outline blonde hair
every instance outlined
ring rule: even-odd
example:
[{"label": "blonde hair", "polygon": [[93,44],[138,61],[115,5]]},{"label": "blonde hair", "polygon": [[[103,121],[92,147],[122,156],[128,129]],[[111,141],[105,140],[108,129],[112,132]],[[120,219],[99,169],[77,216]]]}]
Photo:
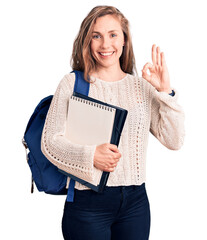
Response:
[{"label": "blonde hair", "polygon": [[121,26],[124,34],[124,39],[125,43],[123,48],[123,52],[120,58],[120,66],[122,70],[126,73],[133,74],[136,70],[135,63],[135,59],[133,51],[132,42],[129,27],[129,22],[125,17],[117,8],[110,6],[97,6],[92,9],[88,14],[81,24],[80,29],[76,38],[73,45],[73,50],[71,60],[71,65],[73,70],[84,71],[84,77],[86,81],[91,82],[88,79],[90,72],[94,71],[96,67],[96,62],[91,53],[90,45],[92,37],[93,28],[97,18],[107,15],[113,15],[117,17],[120,21]]}]

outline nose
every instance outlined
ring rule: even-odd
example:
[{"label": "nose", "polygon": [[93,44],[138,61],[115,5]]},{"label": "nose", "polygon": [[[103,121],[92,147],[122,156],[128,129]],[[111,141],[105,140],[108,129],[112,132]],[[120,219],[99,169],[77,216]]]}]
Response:
[{"label": "nose", "polygon": [[110,39],[107,37],[103,37],[102,39],[102,43],[101,47],[104,49],[105,49],[109,48],[110,44]]}]

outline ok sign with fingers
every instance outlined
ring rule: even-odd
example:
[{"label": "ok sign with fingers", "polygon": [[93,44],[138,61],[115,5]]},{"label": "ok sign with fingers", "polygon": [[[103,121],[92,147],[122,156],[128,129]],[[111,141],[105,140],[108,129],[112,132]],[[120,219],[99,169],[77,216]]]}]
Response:
[{"label": "ok sign with fingers", "polygon": [[[164,92],[171,93],[172,90],[170,86],[170,79],[166,63],[165,59],[164,54],[162,51],[160,54],[160,49],[158,46],[157,48],[155,44],[152,47],[152,60],[153,64],[149,63],[149,62],[145,64],[142,70],[142,77],[145,79],[160,92]],[[147,72],[148,68],[150,72],[150,76]]]}]

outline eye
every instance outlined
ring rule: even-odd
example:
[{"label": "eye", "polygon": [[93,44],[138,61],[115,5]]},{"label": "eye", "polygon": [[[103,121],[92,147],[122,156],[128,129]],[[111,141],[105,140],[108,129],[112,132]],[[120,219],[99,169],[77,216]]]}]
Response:
[{"label": "eye", "polygon": [[92,36],[93,39],[97,39],[101,38],[101,36],[97,34]]},{"label": "eye", "polygon": [[112,32],[111,37],[116,37],[118,35],[113,33]]}]

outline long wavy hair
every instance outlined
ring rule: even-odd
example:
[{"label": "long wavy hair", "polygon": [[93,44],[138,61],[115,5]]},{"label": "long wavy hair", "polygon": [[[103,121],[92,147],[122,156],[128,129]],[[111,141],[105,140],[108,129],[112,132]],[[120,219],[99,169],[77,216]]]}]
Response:
[{"label": "long wavy hair", "polygon": [[92,32],[97,18],[107,15],[112,15],[117,17],[120,21],[121,26],[124,34],[124,39],[125,43],[124,45],[122,54],[120,58],[120,66],[122,70],[126,73],[134,74],[136,72],[135,61],[130,31],[129,28],[129,22],[121,12],[116,8],[112,6],[96,6],[91,10],[81,24],[78,34],[74,42],[73,46],[73,50],[71,58],[71,65],[73,70],[84,71],[84,77],[86,81],[90,82],[89,77],[90,73],[96,69],[96,62],[92,55],[90,45],[92,37]]}]

